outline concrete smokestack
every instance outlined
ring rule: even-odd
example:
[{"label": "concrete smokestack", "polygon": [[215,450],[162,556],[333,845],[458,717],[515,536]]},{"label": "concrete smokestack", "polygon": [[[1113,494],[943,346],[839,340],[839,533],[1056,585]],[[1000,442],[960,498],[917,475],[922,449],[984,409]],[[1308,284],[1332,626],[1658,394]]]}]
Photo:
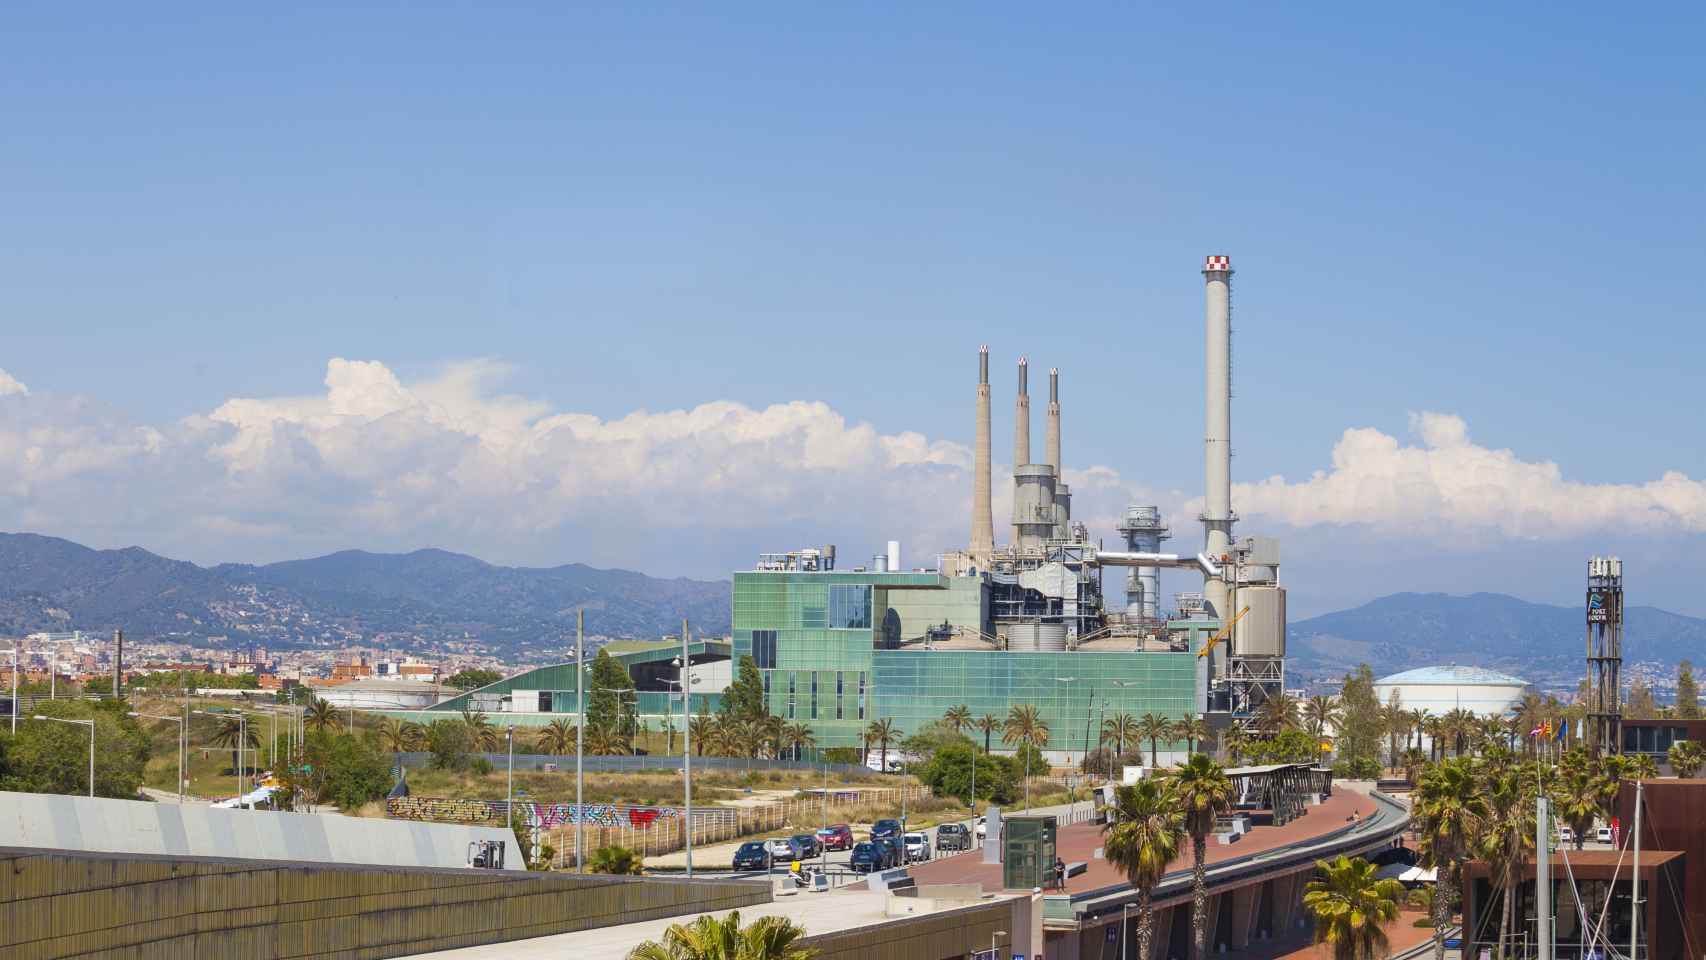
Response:
[{"label": "concrete smokestack", "polygon": [[1049,396],[1045,440],[1045,454],[1047,463],[1055,468],[1057,481],[1062,478],[1060,422],[1060,410],[1058,384],[1059,376],[1057,368],[1051,368],[1049,375]]},{"label": "concrete smokestack", "polygon": [[[1205,529],[1205,552],[1216,560],[1229,552],[1234,518],[1230,497],[1230,431],[1231,369],[1230,280],[1233,273],[1228,256],[1207,256],[1203,272],[1205,279],[1205,508],[1202,518]],[[1225,620],[1234,614],[1227,607],[1225,586],[1220,580],[1205,575],[1204,600],[1212,615]]]},{"label": "concrete smokestack", "polygon": [[991,425],[988,346],[984,345],[979,350],[979,379],[977,388],[972,521],[972,527],[968,551],[975,563],[986,568],[994,552],[991,495]]},{"label": "concrete smokestack", "polygon": [[1031,463],[1030,450],[1030,409],[1028,393],[1028,360],[1022,356],[1018,362],[1018,389],[1015,405],[1015,443],[1013,464],[1015,467]]},{"label": "concrete smokestack", "polygon": [[122,629],[115,629],[114,638],[114,669],[112,685],[114,699],[122,699],[123,695],[123,636]]}]

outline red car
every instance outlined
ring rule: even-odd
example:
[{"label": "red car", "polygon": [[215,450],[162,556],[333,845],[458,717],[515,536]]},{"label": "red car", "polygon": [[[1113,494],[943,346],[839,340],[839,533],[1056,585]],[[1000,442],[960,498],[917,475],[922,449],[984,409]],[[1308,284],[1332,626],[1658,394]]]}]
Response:
[{"label": "red car", "polygon": [[842,851],[851,849],[855,841],[854,835],[849,825],[844,823],[817,829],[815,834],[826,851]]}]

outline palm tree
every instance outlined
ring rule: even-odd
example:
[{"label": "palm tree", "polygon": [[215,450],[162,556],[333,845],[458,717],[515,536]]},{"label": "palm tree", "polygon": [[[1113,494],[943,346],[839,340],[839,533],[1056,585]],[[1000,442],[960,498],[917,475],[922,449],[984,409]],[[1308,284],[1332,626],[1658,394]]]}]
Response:
[{"label": "palm tree", "polygon": [[1018,746],[1025,757],[1025,808],[1028,812],[1031,751],[1026,745],[1039,749],[1046,745],[1050,732],[1047,722],[1040,717],[1037,707],[1031,704],[1016,704],[1010,707],[1009,715],[1003,727],[1003,743]]},{"label": "palm tree", "polygon": [[1269,698],[1258,707],[1255,725],[1264,733],[1270,736],[1274,736],[1286,730],[1300,727],[1298,703],[1296,699],[1280,691]]},{"label": "palm tree", "polygon": [[497,749],[500,736],[496,728],[490,724],[486,714],[481,711],[471,711],[465,706],[462,712],[462,720],[468,728],[471,740],[477,751],[493,752]]},{"label": "palm tree", "polygon": [[1187,753],[1195,753],[1198,742],[1207,737],[1207,725],[1201,718],[1194,716],[1187,716],[1172,724],[1170,728],[1170,734],[1174,740],[1184,740],[1187,744]]},{"label": "palm tree", "polygon": [[1572,764],[1560,764],[1550,791],[1555,814],[1570,826],[1576,849],[1582,850],[1586,836],[1599,812],[1600,785],[1594,773],[1584,765]]},{"label": "palm tree", "polygon": [[974,721],[974,727],[984,735],[984,753],[988,755],[990,748],[990,739],[993,732],[1001,728],[1001,721],[992,714],[986,713]]},{"label": "palm tree", "polygon": [[1388,743],[1387,766],[1396,767],[1399,761],[1399,737],[1407,733],[1409,725],[1409,714],[1398,701],[1395,691],[1393,701],[1380,708],[1380,722],[1387,735]]},{"label": "palm tree", "polygon": [[963,703],[950,708],[945,712],[942,720],[956,732],[960,732],[972,725],[972,716],[968,706]]},{"label": "palm tree", "polygon": [[866,732],[870,742],[878,745],[880,752],[880,762],[883,770],[887,772],[887,751],[890,744],[899,738],[899,731],[892,720],[888,718],[881,718],[870,723]]},{"label": "palm tree", "polygon": [[1459,855],[1465,852],[1466,840],[1489,812],[1470,761],[1458,757],[1437,763],[1424,774],[1414,796],[1413,808],[1420,821],[1418,831],[1427,843],[1427,855],[1437,872],[1437,893],[1434,906],[1436,960],[1444,960],[1444,930],[1448,918],[1442,915],[1454,899],[1455,871]]},{"label": "palm tree", "polygon": [[687,924],[672,924],[664,933],[662,942],[648,941],[635,946],[627,955],[627,960],[769,960],[812,960],[817,951],[798,945],[807,932],[787,918],[778,916],[765,916],[742,929],[740,925],[740,913],[736,911],[721,919],[708,915],[702,916]]},{"label": "palm tree", "polygon": [[411,751],[417,747],[424,730],[419,724],[412,721],[405,722],[391,716],[383,720],[379,730],[380,741],[389,752],[396,753]]},{"label": "palm tree", "polygon": [[1117,752],[1124,755],[1127,742],[1140,742],[1141,738],[1137,720],[1131,714],[1122,712],[1103,721],[1100,741],[1104,744],[1111,742],[1115,743]]},{"label": "palm tree", "polygon": [[242,768],[242,751],[252,747],[258,748],[260,743],[258,732],[253,726],[248,726],[240,714],[230,714],[219,717],[219,725],[211,739],[212,744],[231,747],[233,760],[232,768],[234,772]]},{"label": "palm tree", "polygon": [[304,714],[304,723],[307,728],[317,731],[323,731],[329,727],[335,728],[340,721],[339,711],[326,699],[315,697],[307,707]]},{"label": "palm tree", "polygon": [[689,734],[694,743],[694,751],[696,755],[704,756],[704,751],[713,740],[715,732],[715,718],[702,714],[692,717],[689,721]]},{"label": "palm tree", "polygon": [[588,868],[592,873],[623,875],[640,875],[644,872],[642,859],[636,851],[622,846],[608,846],[595,849],[588,859]]},{"label": "palm tree", "polygon": [[1482,788],[1489,812],[1480,824],[1472,845],[1476,853],[1489,863],[1489,878],[1495,878],[1501,890],[1502,902],[1498,955],[1503,958],[1514,916],[1514,906],[1519,880],[1533,845],[1535,822],[1532,793],[1529,788],[1534,781],[1512,765],[1486,770]]},{"label": "palm tree", "polygon": [[546,725],[539,737],[540,748],[546,753],[554,755],[567,755],[574,752],[577,731],[575,724],[566,719],[556,719]]},{"label": "palm tree", "polygon": [[1685,740],[1674,743],[1667,753],[1667,760],[1676,776],[1685,779],[1694,778],[1706,761],[1706,751],[1698,741]]},{"label": "palm tree", "polygon": [[779,759],[783,744],[786,721],[779,715],[767,714],[757,722],[755,740],[759,752],[768,754]]},{"label": "palm tree", "polygon": [[1171,861],[1176,858],[1185,834],[1184,818],[1178,803],[1168,790],[1168,781],[1152,777],[1116,789],[1116,814],[1103,829],[1105,858],[1122,871],[1139,893],[1138,934],[1138,958],[1150,957],[1154,912],[1151,905],[1153,891]]},{"label": "palm tree", "polygon": [[1396,919],[1404,889],[1396,879],[1376,879],[1377,868],[1365,859],[1340,856],[1334,862],[1316,861],[1320,879],[1309,881],[1303,900],[1304,907],[1315,917],[1315,943],[1329,943],[1335,960],[1380,960],[1386,956],[1389,942],[1383,926]]},{"label": "palm tree", "polygon": [[594,755],[623,755],[629,752],[629,744],[616,725],[608,726],[590,726],[585,733],[585,747],[588,753]]},{"label": "palm tree", "polygon": [[800,761],[803,748],[815,746],[815,735],[808,725],[801,723],[789,724],[784,728],[782,742],[785,747],[793,750],[795,762]]},{"label": "palm tree", "polygon": [[1192,920],[1194,960],[1204,960],[1207,955],[1206,915],[1208,896],[1206,882],[1206,837],[1212,832],[1216,816],[1230,807],[1233,788],[1222,767],[1204,754],[1194,754],[1171,777],[1173,795],[1182,812],[1187,830],[1192,840],[1193,868],[1193,899]]},{"label": "palm tree", "polygon": [[1158,740],[1171,735],[1171,722],[1163,715],[1152,711],[1143,715],[1137,722],[1140,739],[1147,739],[1151,747],[1151,768],[1158,768]]},{"label": "palm tree", "polygon": [[1319,740],[1326,736],[1330,725],[1336,733],[1343,716],[1343,710],[1330,695],[1316,695],[1303,702],[1301,713],[1305,727],[1312,737]]},{"label": "palm tree", "polygon": [[1232,764],[1237,765],[1241,763],[1249,748],[1250,742],[1250,737],[1242,727],[1234,727],[1223,734],[1222,743],[1226,755]]}]

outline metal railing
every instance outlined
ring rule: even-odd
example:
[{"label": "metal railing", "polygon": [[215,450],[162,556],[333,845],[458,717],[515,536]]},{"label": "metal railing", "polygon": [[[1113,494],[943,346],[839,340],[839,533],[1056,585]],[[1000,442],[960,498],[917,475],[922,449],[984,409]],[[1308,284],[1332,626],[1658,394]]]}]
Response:
[{"label": "metal railing", "polygon": [[[813,772],[827,771],[831,774],[877,774],[881,772],[860,765],[754,758],[694,756],[691,763],[696,771],[755,771],[778,770]],[[582,757],[582,769],[586,771],[605,772],[671,771],[683,768],[683,758],[679,755],[589,755]],[[554,763],[558,771],[573,770],[576,755],[525,754],[517,753],[514,758],[516,769],[537,772]],[[405,766],[418,767],[431,762],[431,752],[415,751],[397,754]],[[471,755],[484,758],[496,767],[505,767],[509,761],[507,753],[490,752]]]}]

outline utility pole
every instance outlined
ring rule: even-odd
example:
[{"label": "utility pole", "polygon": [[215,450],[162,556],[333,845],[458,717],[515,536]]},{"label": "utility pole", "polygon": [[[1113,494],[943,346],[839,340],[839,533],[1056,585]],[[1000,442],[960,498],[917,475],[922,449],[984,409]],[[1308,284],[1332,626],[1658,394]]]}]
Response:
[{"label": "utility pole", "polygon": [[1633,859],[1631,901],[1631,921],[1630,960],[1641,960],[1638,952],[1639,942],[1639,924],[1641,913],[1640,861],[1641,845],[1641,829],[1643,798],[1643,782],[1636,779],[1633,844]]},{"label": "utility pole", "polygon": [[1548,799],[1543,793],[1537,797],[1536,846],[1537,931],[1539,943],[1539,960],[1554,960],[1552,890],[1549,843],[1551,836]]}]

